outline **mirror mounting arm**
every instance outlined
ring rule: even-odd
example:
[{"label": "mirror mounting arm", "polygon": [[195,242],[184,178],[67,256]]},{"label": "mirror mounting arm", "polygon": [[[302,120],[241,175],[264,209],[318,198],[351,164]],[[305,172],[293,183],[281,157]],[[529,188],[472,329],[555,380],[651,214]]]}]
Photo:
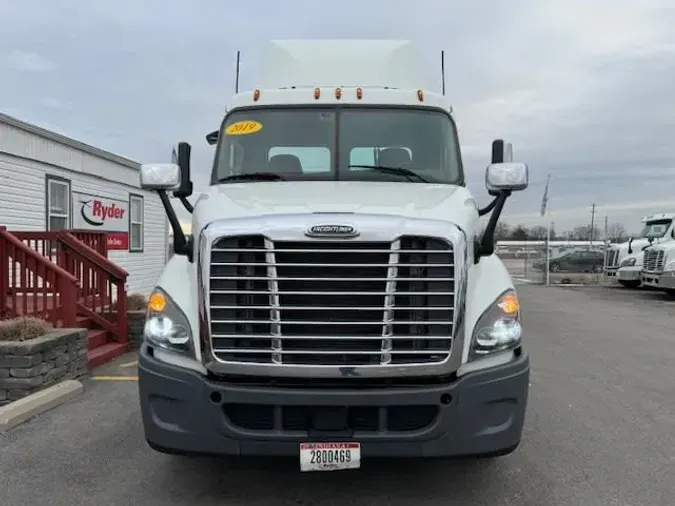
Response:
[{"label": "mirror mounting arm", "polygon": [[189,202],[185,196],[180,195],[178,197],[180,201],[183,205],[186,210],[190,213],[191,213],[195,210],[194,209],[193,205]]},{"label": "mirror mounting arm", "polygon": [[[481,257],[491,256],[494,252],[495,246],[494,236],[497,224],[507,198],[511,195],[511,190],[501,190],[492,203],[488,205],[485,209],[489,208],[494,209],[490,217],[482,237],[476,249],[474,257],[474,263],[478,263]],[[482,210],[479,210],[479,215]]]},{"label": "mirror mounting arm", "polygon": [[483,216],[493,210],[497,202],[498,197],[495,197],[488,205],[483,208],[480,208],[478,211],[479,216]]},{"label": "mirror mounting arm", "polygon": [[162,190],[157,191],[165,211],[173,232],[173,244],[174,254],[180,255],[184,255],[188,257],[189,262],[193,262],[193,250],[191,241],[187,240],[181,226],[177,216],[168,196],[166,191]]}]

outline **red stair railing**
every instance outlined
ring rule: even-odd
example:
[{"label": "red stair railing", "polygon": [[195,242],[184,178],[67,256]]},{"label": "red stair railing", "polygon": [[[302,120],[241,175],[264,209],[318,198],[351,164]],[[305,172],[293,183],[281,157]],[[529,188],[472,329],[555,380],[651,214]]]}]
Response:
[{"label": "red stair railing", "polygon": [[4,227],[0,227],[0,317],[33,316],[46,320],[55,326],[74,327],[77,319],[77,310],[78,282],[76,277],[21,241]]}]

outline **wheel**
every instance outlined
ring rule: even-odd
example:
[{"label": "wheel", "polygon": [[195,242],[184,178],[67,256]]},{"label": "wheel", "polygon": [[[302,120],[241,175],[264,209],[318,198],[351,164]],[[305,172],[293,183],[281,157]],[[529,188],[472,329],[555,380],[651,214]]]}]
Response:
[{"label": "wheel", "polygon": [[627,288],[638,288],[642,282],[638,280],[619,280],[619,283],[623,286]]}]

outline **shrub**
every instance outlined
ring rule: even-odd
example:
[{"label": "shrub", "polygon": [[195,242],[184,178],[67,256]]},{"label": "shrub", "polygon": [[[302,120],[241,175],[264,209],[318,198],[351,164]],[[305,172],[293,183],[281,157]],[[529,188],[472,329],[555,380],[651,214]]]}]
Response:
[{"label": "shrub", "polygon": [[37,318],[29,317],[19,317],[0,321],[0,341],[24,341],[43,336],[53,329],[52,325],[45,321]]},{"label": "shrub", "polygon": [[147,306],[147,299],[143,294],[137,293],[127,295],[127,311],[136,311],[145,310]]}]

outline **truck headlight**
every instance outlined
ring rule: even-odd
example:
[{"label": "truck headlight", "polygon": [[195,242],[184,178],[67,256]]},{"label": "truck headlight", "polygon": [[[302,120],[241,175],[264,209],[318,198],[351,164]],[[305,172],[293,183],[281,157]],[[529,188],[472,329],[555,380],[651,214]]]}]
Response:
[{"label": "truck headlight", "polygon": [[520,344],[522,331],[519,302],[515,290],[507,290],[480,316],[474,330],[469,355],[469,361],[495,353],[515,348]]},{"label": "truck headlight", "polygon": [[636,262],[636,258],[634,256],[633,258],[629,258],[622,261],[620,265],[620,267],[630,267],[635,266]]},{"label": "truck headlight", "polygon": [[186,317],[173,300],[161,288],[155,288],[148,301],[144,331],[144,339],[150,344],[166,350],[186,355],[194,355],[190,326]]}]

